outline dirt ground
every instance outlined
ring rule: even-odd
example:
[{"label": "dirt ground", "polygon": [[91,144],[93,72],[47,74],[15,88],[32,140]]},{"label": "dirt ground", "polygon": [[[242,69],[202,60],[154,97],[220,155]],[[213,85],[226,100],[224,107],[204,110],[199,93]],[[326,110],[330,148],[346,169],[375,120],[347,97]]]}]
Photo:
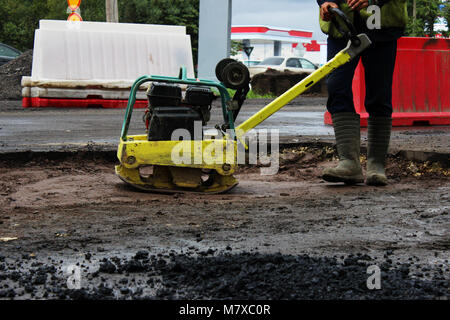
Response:
[{"label": "dirt ground", "polygon": [[[323,86],[317,86],[314,94],[297,99],[269,125],[288,130],[296,138],[284,137],[300,146],[283,150],[279,174],[263,177],[258,166],[244,166],[235,174],[241,183],[229,193],[220,195],[164,194],[144,193],[128,187],[114,174],[115,152],[111,152],[123,118],[122,111],[100,110],[24,110],[21,106],[21,77],[31,74],[32,50],[0,68],[1,151],[0,156],[0,299],[433,299],[448,300],[450,284],[449,262],[450,230],[449,210],[448,127],[393,131],[392,145],[399,153],[390,156],[388,166],[390,185],[382,188],[327,184],[319,178],[322,169],[333,165],[336,158],[327,129],[317,125],[315,114],[319,111],[321,125],[326,97],[319,94]],[[292,75],[290,79],[277,79],[280,88],[262,78],[260,84],[252,83],[262,92],[279,94],[299,79]],[[245,104],[240,120],[252,114],[271,100],[251,100]],[[369,268],[376,266],[380,271],[380,289],[368,288]],[[91,140],[102,147],[96,149],[87,144],[87,150],[79,151],[81,144]],[[443,162],[414,162],[406,159],[439,159]],[[74,287],[72,281],[78,272],[80,284]],[[136,111],[135,117],[142,128],[141,115]],[[313,137],[308,136],[307,128],[314,128]],[[301,146],[302,139],[316,143]]]},{"label": "dirt ground", "polygon": [[[283,72],[271,69],[265,72],[254,75],[251,80],[251,85],[253,90],[257,93],[263,95],[269,94],[278,96],[282,94],[301,81],[309,75],[309,73],[300,73],[292,72],[287,70],[283,71]],[[316,84],[306,91],[307,94],[315,94],[324,96],[328,95],[325,80],[321,80],[320,82]]]},{"label": "dirt ground", "polygon": [[[442,163],[414,162],[392,155],[389,159],[388,170],[390,185],[382,188],[327,184],[320,179],[320,170],[335,163],[334,149],[319,146],[290,148],[283,151],[279,174],[261,177],[259,167],[242,167],[236,175],[240,183],[231,193],[219,195],[157,194],[139,192],[125,185],[114,173],[114,153],[92,153],[28,154],[27,158],[0,159],[0,298],[57,298],[184,299],[208,298],[275,299],[363,299],[368,298],[449,299],[449,189],[449,169]],[[78,265],[82,271],[82,290],[68,290],[65,270],[69,265]],[[381,268],[382,290],[368,290],[366,286],[368,265],[376,265]]]},{"label": "dirt ground", "polygon": [[0,100],[17,100],[22,98],[22,94],[21,81],[23,76],[31,76],[33,52],[32,50],[28,50],[21,55],[17,58],[1,66],[0,67],[0,83],[2,84],[0,88]]}]

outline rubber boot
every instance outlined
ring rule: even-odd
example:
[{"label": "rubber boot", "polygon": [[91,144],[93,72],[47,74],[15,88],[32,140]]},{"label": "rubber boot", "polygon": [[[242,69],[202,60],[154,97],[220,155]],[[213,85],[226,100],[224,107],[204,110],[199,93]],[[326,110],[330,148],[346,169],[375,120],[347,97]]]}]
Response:
[{"label": "rubber boot", "polygon": [[360,118],[359,114],[345,112],[347,113],[339,113],[332,115],[332,120],[333,122],[339,159],[338,165],[334,168],[328,168],[323,171],[323,180],[330,182],[343,182],[350,185],[364,182],[363,174],[360,162]]},{"label": "rubber boot", "polygon": [[368,146],[367,163],[366,184],[373,186],[384,186],[388,184],[388,180],[385,173],[386,156],[388,151],[391,133],[392,123],[392,118],[388,117],[369,117],[368,122]]}]

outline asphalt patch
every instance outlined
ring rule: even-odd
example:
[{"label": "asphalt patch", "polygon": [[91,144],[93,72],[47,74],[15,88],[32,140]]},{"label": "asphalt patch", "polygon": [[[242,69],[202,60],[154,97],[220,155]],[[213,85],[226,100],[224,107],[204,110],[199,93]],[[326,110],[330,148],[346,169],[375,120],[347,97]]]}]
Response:
[{"label": "asphalt patch", "polygon": [[[445,276],[445,267],[423,267],[421,272],[413,274],[412,269],[417,269],[413,261],[406,263],[394,263],[388,254],[382,262],[363,254],[351,255],[344,257],[315,257],[307,255],[298,256],[277,254],[239,253],[221,252],[216,255],[215,250],[208,250],[196,256],[193,251],[185,254],[167,254],[151,255],[145,251],[138,251],[132,258],[111,257],[102,259],[95,270],[87,273],[89,262],[78,264],[83,271],[82,289],[67,289],[67,275],[61,267],[57,268],[52,264],[33,262],[31,267],[23,268],[23,264],[30,262],[19,259],[14,261],[7,259],[0,263],[0,299],[20,299],[25,297],[35,299],[96,299],[222,299],[266,300],[333,299],[448,299],[450,283]],[[367,279],[371,276],[367,272],[369,266],[376,266],[380,268],[380,289],[369,290],[367,286]],[[428,275],[430,279],[425,279],[424,273]]]}]

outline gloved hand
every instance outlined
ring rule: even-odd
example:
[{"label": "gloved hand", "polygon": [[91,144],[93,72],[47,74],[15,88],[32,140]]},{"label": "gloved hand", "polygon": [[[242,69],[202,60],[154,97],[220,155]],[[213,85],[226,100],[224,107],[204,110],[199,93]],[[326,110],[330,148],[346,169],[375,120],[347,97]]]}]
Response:
[{"label": "gloved hand", "polygon": [[369,0],[347,0],[347,3],[352,10],[356,10],[359,11],[363,9],[368,7],[369,5]]},{"label": "gloved hand", "polygon": [[329,12],[329,7],[335,8],[339,8],[339,7],[336,3],[332,2],[326,2],[322,4],[320,8],[320,14],[323,21],[331,21],[332,17],[333,17],[333,13]]}]

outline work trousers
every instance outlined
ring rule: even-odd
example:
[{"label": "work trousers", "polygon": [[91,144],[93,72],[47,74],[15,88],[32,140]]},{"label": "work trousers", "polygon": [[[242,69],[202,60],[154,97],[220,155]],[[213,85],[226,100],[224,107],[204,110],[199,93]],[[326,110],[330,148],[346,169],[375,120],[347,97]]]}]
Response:
[{"label": "work trousers", "polygon": [[[385,41],[375,42],[358,57],[337,69],[328,76],[327,80],[327,84],[329,96],[327,104],[328,111],[332,114],[343,112],[355,112],[352,87],[353,77],[358,63],[361,58],[365,72],[365,85],[366,89],[365,106],[366,110],[371,117],[390,117],[392,114],[392,92],[393,74],[395,65],[397,49],[397,40]],[[347,41],[330,37],[328,37],[328,60],[331,59],[347,45]]]}]

